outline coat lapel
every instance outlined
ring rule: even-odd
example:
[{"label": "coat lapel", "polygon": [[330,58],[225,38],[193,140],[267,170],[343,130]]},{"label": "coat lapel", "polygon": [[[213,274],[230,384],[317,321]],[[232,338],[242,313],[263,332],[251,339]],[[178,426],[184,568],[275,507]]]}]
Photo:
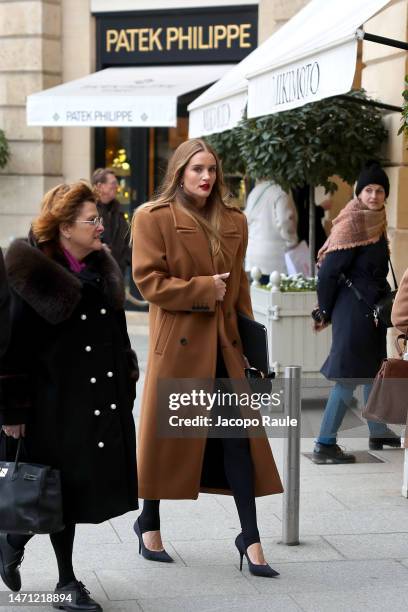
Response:
[{"label": "coat lapel", "polygon": [[230,213],[226,210],[223,215],[221,234],[223,251],[224,253],[224,262],[222,262],[221,258],[217,257],[217,273],[230,272],[233,266],[238,248],[241,242],[241,235]]},{"label": "coat lapel", "polygon": [[215,275],[214,265],[207,238],[204,232],[195,222],[192,218],[179,207],[172,203],[171,209],[177,234],[191,258],[194,265],[194,270],[196,275]]},{"label": "coat lapel", "polygon": [[221,236],[224,255],[224,259],[218,256],[213,260],[210,250],[207,238],[204,232],[195,222],[192,218],[179,207],[173,204],[171,209],[177,234],[191,257],[195,268],[195,274],[200,275],[211,275],[231,271],[239,245],[241,241],[241,235],[230,213],[226,210],[224,211],[221,228]]}]

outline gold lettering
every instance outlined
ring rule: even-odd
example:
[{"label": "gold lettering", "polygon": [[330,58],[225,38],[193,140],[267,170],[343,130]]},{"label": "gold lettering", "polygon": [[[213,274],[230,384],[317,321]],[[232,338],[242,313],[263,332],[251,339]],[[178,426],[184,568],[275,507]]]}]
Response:
[{"label": "gold lettering", "polygon": [[184,46],[184,42],[185,40],[188,44],[188,49],[191,49],[192,41],[192,32],[191,27],[188,27],[187,31],[187,35],[183,33],[184,30],[181,26],[179,29],[178,42],[178,46],[179,50],[182,50]]},{"label": "gold lettering", "polygon": [[133,52],[135,51],[135,36],[138,31],[137,29],[126,29],[126,32],[128,36],[130,51]]},{"label": "gold lettering", "polygon": [[246,30],[250,30],[251,28],[251,24],[241,24],[240,27],[240,47],[243,48],[250,48],[252,43],[248,42],[244,42],[245,40],[246,39],[250,37],[250,32],[246,32]]},{"label": "gold lettering", "polygon": [[147,28],[142,28],[139,31],[138,51],[143,52],[149,51],[149,29]]},{"label": "gold lettering", "polygon": [[169,27],[168,29],[167,27],[166,38],[166,49],[170,51],[173,42],[178,40],[179,33],[179,29],[176,27]]},{"label": "gold lettering", "polygon": [[198,45],[197,36],[197,26],[194,26],[193,33],[194,38],[193,39],[193,48],[196,49],[197,49]]},{"label": "gold lettering", "polygon": [[[201,49],[208,49],[212,48],[212,44],[210,44],[210,39],[206,45],[203,41],[203,27],[199,25],[198,32],[198,48]],[[212,33],[212,26],[210,26],[209,31],[209,35],[211,31],[211,35]]]},{"label": "gold lettering", "polygon": [[115,45],[118,39],[118,31],[116,30],[112,30],[112,29],[106,31],[106,46],[107,52],[111,52],[111,49],[112,45]]},{"label": "gold lettering", "polygon": [[232,46],[232,42],[233,40],[238,38],[240,33],[240,29],[238,25],[232,24],[231,24],[227,26],[227,48],[231,48]]},{"label": "gold lettering", "polygon": [[127,52],[130,52],[130,49],[129,42],[126,35],[126,31],[122,29],[119,34],[118,40],[116,45],[115,52],[118,52],[121,48],[125,48]]},{"label": "gold lettering", "polygon": [[161,44],[160,37],[161,32],[162,34],[162,29],[161,27],[154,30],[150,30],[149,50],[153,52],[154,46],[156,46],[158,50],[162,51],[163,49],[162,42]]},{"label": "gold lettering", "polygon": [[226,26],[222,25],[215,25],[214,28],[214,48],[219,48],[219,43],[221,40],[225,40],[227,35],[227,30]]}]

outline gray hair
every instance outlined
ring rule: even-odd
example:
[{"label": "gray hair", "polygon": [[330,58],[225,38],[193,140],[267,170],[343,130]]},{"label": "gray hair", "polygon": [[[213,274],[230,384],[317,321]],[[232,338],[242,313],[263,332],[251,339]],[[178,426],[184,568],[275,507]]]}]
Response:
[{"label": "gray hair", "polygon": [[95,185],[99,183],[105,183],[107,180],[109,174],[116,176],[116,175],[113,169],[109,168],[99,168],[94,171],[94,172],[92,176],[92,185]]}]

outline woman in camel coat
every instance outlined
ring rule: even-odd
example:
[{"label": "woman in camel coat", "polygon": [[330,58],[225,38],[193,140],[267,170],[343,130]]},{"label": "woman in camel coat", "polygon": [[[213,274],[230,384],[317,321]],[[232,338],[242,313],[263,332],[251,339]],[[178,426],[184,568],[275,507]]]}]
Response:
[{"label": "woman in camel coat", "polygon": [[[239,539],[237,546],[244,555],[248,547],[256,567],[269,568],[264,561],[257,531],[254,497],[282,492],[282,487],[268,441],[265,437],[228,440],[207,440],[205,436],[193,438],[158,437],[157,432],[157,387],[159,379],[181,379],[244,378],[245,363],[237,323],[237,313],[242,312],[253,319],[248,284],[243,265],[247,242],[247,226],[245,217],[240,211],[225,204],[222,198],[223,185],[220,164],[215,152],[202,140],[190,140],[179,146],[170,161],[160,197],[137,210],[133,222],[133,276],[144,298],[150,302],[150,347],[139,428],[138,480],[140,496],[145,499],[144,509],[135,526],[144,556],[158,560],[171,560],[162,548],[160,534],[159,499],[196,499],[200,491],[234,494],[244,534],[245,548]],[[236,489],[241,484],[248,483],[242,499]],[[253,524],[249,534],[247,522]]]}]

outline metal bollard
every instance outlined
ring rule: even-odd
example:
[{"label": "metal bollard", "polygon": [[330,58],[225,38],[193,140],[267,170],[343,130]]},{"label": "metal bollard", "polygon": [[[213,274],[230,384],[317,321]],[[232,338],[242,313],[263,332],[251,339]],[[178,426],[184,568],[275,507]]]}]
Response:
[{"label": "metal bollard", "polygon": [[285,368],[285,416],[289,416],[290,419],[297,419],[298,427],[289,427],[287,436],[284,440],[284,459],[283,482],[284,489],[283,498],[283,511],[282,540],[285,545],[299,545],[299,505],[300,483],[300,436],[301,408],[301,366],[290,366]]}]

